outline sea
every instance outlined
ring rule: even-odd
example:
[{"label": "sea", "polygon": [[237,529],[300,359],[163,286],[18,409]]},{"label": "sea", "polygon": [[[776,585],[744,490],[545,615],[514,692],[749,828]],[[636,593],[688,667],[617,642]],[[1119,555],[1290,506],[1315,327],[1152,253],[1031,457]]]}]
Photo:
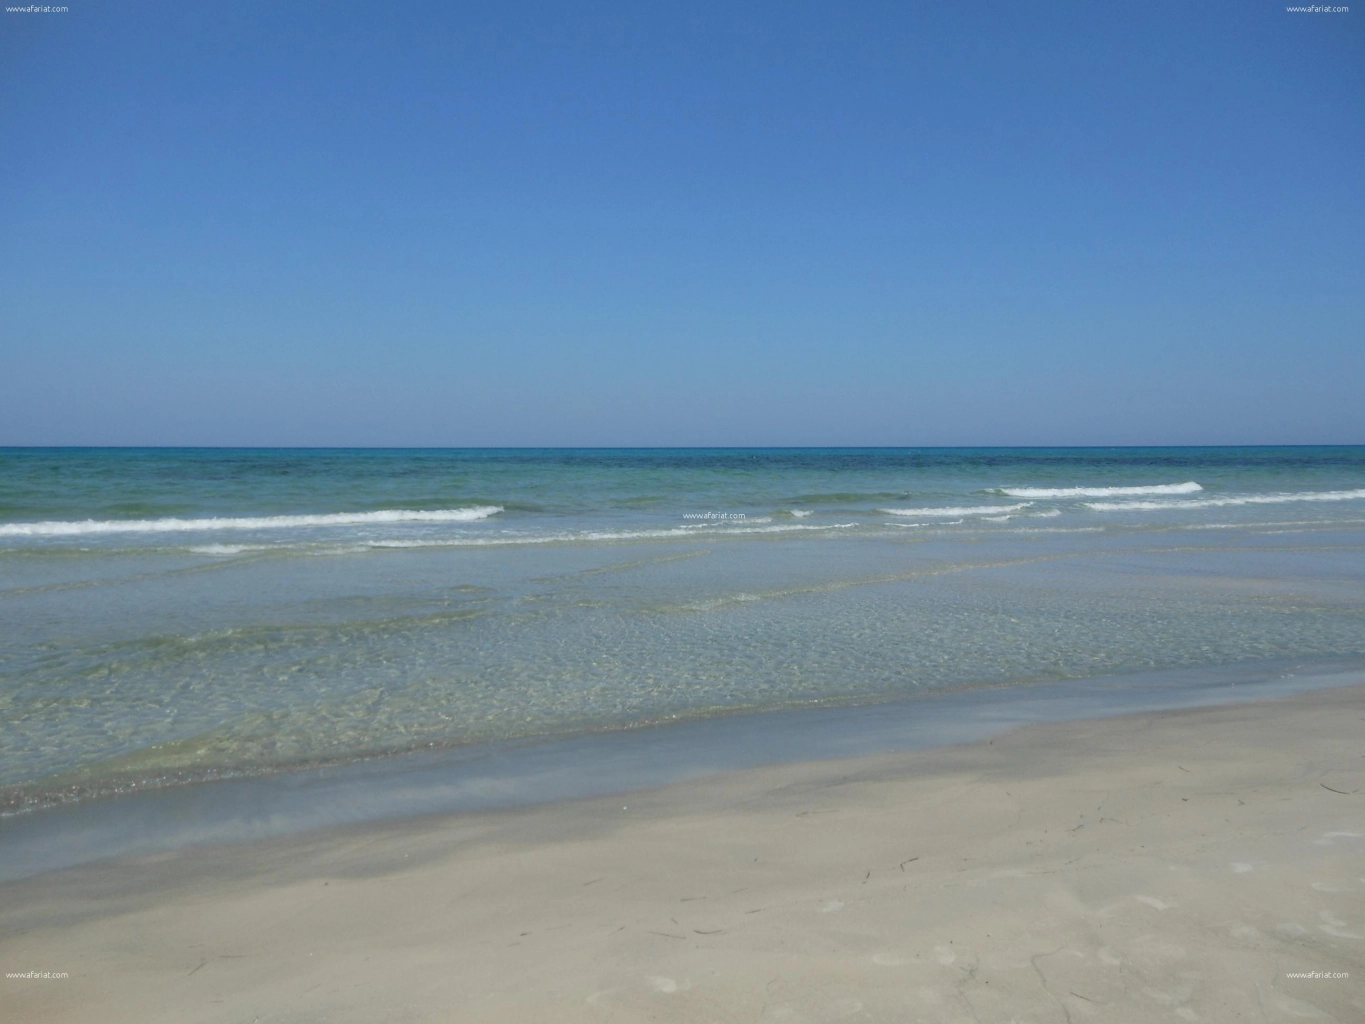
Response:
[{"label": "sea", "polygon": [[666,747],[710,724],[743,748],[743,724],[824,711],[867,724],[892,715],[951,723],[953,703],[1065,686],[1074,697],[1115,678],[1159,677],[1171,693],[1239,665],[1276,679],[1317,665],[1341,671],[1365,666],[1365,447],[1243,447],[1238,448],[492,449],[0,449],[0,831],[25,816],[177,789],[202,795],[234,780],[302,779],[366,764],[372,773],[423,758],[467,764],[481,752],[605,749],[602,740]]}]

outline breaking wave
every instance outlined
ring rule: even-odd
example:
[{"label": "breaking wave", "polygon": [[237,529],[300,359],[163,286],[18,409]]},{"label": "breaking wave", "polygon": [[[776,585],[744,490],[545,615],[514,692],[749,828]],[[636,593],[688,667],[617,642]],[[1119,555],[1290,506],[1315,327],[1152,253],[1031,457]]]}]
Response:
[{"label": "breaking wave", "polygon": [[361,513],[343,513],[312,515],[286,515],[255,517],[168,518],[145,520],[90,520],[0,524],[0,536],[48,537],[122,533],[193,532],[219,530],[254,530],[410,523],[435,523],[470,522],[485,519],[504,510],[500,505],[428,511],[396,509]]},{"label": "breaking wave", "polygon": [[1188,494],[1203,491],[1202,486],[1193,480],[1182,483],[1136,486],[1047,488],[998,488],[997,492],[1011,497],[1028,498],[1108,497],[1119,496]]},{"label": "breaking wave", "polygon": [[877,511],[887,514],[902,516],[942,517],[958,517],[974,515],[998,515],[1017,511],[1031,506],[1033,502],[1023,502],[1012,505],[996,505],[965,507],[929,508],[884,508]]},{"label": "breaking wave", "polygon": [[1190,500],[1103,502],[1090,502],[1085,504],[1091,509],[1098,511],[1149,511],[1194,509],[1216,507],[1307,502],[1329,502],[1365,499],[1365,489],[1342,491],[1316,492],[1299,492],[1272,494],[1257,494]]}]

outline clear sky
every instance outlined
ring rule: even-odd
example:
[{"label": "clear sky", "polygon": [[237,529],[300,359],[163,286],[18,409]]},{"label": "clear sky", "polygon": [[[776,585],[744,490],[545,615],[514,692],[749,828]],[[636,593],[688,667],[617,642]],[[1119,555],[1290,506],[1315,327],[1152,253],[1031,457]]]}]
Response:
[{"label": "clear sky", "polygon": [[0,444],[547,445],[1365,443],[1365,11],[1305,15],[1268,2],[648,2],[171,3],[70,0],[68,12],[0,16]]}]

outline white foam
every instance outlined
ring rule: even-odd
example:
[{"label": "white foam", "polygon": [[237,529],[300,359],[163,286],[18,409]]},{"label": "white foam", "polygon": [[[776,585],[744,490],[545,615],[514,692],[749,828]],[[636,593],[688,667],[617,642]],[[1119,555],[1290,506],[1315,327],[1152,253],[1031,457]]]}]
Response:
[{"label": "white foam", "polygon": [[1091,509],[1098,511],[1152,511],[1197,509],[1202,508],[1304,502],[1329,502],[1365,499],[1365,488],[1346,491],[1314,492],[1299,492],[1272,494],[1258,494],[1189,500],[1106,502],[1090,502],[1085,504]]},{"label": "white foam", "polygon": [[567,532],[540,534],[507,534],[477,537],[460,537],[424,540],[385,539],[366,542],[364,548],[403,548],[507,546],[603,541],[696,538],[704,536],[722,536],[783,533],[812,531],[819,532],[852,528],[861,525],[856,522],[822,525],[795,524],[752,527],[736,526],[725,527],[700,525],[706,532],[698,533],[698,527],[688,525],[664,529]]},{"label": "white foam", "polygon": [[996,515],[1018,511],[1031,506],[1033,502],[1023,502],[1012,505],[996,505],[965,507],[929,508],[910,508],[904,509],[886,508],[877,510],[883,513],[901,516],[932,517],[959,517],[973,515]]},{"label": "white foam", "polygon": [[343,513],[312,515],[287,515],[256,517],[220,517],[189,519],[50,521],[45,522],[0,524],[0,536],[73,536],[94,534],[184,532],[220,530],[252,530],[408,523],[441,523],[478,521],[504,510],[498,506],[475,507],[429,511],[396,509],[361,513]]},{"label": "white foam", "polygon": [[1204,490],[1199,483],[1192,481],[1182,483],[1136,486],[1045,488],[999,488],[997,492],[1012,497],[1031,498],[1104,497],[1150,495],[1169,495],[1195,493]]},{"label": "white foam", "polygon": [[1182,529],[1197,530],[1235,529],[1250,531],[1266,528],[1293,527],[1326,527],[1336,528],[1346,525],[1354,525],[1365,524],[1365,519],[1338,519],[1326,520],[1311,520],[1273,521],[1256,522],[1202,523],[1184,525]]},{"label": "white foam", "polygon": [[789,513],[796,518],[804,518],[813,514],[811,510],[793,510]]},{"label": "white foam", "polygon": [[1004,532],[1015,534],[1061,534],[1084,533],[1105,533],[1105,527],[1095,526],[1093,527],[1063,527],[1043,528],[1039,527],[1031,528],[1015,528]]}]

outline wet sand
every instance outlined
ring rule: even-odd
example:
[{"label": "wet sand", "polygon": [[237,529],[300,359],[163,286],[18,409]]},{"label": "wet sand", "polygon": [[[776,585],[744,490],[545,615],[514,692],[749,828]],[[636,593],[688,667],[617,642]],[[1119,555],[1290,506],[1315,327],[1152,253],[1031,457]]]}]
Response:
[{"label": "wet sand", "polygon": [[[64,972],[70,977],[0,979],[5,1021],[371,1022],[376,1021],[1097,1021],[1362,1020],[1365,998],[1365,686],[1249,704],[1024,727],[986,743],[874,757],[758,768],[619,797],[330,830],[310,835],[95,864],[0,886],[0,966],[7,972]],[[1351,975],[1294,979],[1294,972]]]}]

